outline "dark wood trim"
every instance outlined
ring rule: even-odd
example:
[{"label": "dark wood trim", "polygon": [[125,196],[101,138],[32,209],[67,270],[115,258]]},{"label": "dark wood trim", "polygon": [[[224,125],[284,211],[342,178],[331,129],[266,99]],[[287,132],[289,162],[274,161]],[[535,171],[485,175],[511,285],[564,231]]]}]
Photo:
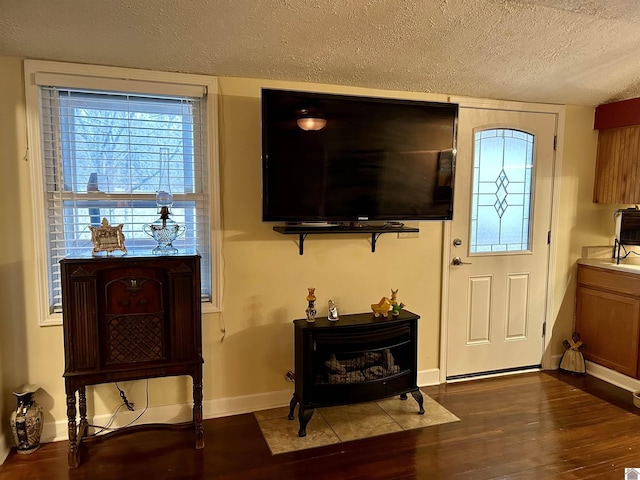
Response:
[{"label": "dark wood trim", "polygon": [[640,98],[635,98],[614,102],[597,106],[595,111],[594,128],[599,130],[623,127],[636,125],[640,125]]}]

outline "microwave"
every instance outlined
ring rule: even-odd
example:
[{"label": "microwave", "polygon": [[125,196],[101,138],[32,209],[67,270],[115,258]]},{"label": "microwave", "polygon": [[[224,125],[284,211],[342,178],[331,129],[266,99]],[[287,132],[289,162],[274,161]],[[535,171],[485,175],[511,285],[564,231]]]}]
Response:
[{"label": "microwave", "polygon": [[[621,258],[625,258],[631,253],[626,251],[623,246],[628,245],[636,246],[640,244],[640,209],[636,208],[621,209],[614,211],[615,229],[615,239],[613,251],[613,257],[617,259],[616,263],[619,263]],[[624,250],[624,255],[621,257],[621,249]]]},{"label": "microwave", "polygon": [[640,245],[640,209],[636,208],[629,208],[627,209],[620,209],[615,211],[614,216],[616,225],[615,236],[616,242],[621,245]]}]

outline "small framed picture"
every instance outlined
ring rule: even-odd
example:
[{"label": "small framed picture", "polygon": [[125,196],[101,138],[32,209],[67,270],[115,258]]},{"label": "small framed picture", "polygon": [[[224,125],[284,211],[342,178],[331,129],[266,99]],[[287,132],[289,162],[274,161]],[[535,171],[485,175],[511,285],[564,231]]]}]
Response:
[{"label": "small framed picture", "polygon": [[117,226],[110,226],[106,218],[103,219],[100,227],[91,226],[89,227],[92,233],[91,239],[93,244],[93,249],[92,254],[94,255],[100,252],[105,252],[110,253],[117,250],[122,250],[125,254],[127,251],[124,244],[125,238],[122,229],[124,224],[120,224]]}]

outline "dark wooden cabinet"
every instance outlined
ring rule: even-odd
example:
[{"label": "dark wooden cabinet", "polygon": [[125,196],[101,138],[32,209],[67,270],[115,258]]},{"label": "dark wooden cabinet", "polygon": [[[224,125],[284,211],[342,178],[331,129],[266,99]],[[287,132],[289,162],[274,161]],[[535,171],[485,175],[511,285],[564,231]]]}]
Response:
[{"label": "dark wooden cabinet", "polygon": [[[79,466],[79,443],[86,435],[88,425],[85,386],[103,383],[159,377],[189,375],[193,380],[193,420],[185,426],[194,428],[196,448],[204,448],[202,421],[202,362],[200,268],[200,257],[194,254],[169,256],[116,256],[81,258],[65,258],[60,262],[63,294],[63,321],[65,356],[65,369],[64,374],[67,405],[69,440],[69,467]],[[76,395],[79,406],[79,423],[76,423]]]},{"label": "dark wooden cabinet", "polygon": [[304,319],[294,320],[295,353],[295,391],[290,403],[289,419],[293,420],[295,407],[299,404],[298,414],[300,427],[299,436],[306,436],[306,426],[310,420],[316,407],[338,405],[377,400],[399,394],[404,400],[410,392],[418,404],[418,414],[424,414],[423,397],[417,385],[417,321],[421,317],[403,309],[398,316],[376,317],[371,313],[344,315],[334,322],[320,317],[311,324]]}]

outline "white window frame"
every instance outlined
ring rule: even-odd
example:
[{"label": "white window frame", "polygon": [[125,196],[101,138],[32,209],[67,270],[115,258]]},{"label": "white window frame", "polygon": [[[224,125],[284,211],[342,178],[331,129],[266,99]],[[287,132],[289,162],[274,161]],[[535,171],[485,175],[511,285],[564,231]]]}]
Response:
[{"label": "white window frame", "polygon": [[180,91],[195,89],[207,91],[207,119],[208,129],[207,154],[209,161],[210,223],[211,293],[211,300],[202,303],[202,313],[220,312],[222,295],[221,252],[221,231],[218,122],[218,100],[219,90],[217,78],[208,76],[140,70],[124,68],[30,60],[24,60],[27,129],[28,159],[30,166],[33,226],[35,241],[34,265],[36,278],[35,293],[40,326],[62,325],[62,314],[50,312],[48,283],[47,236],[46,231],[47,219],[44,208],[45,200],[42,145],[40,123],[40,92],[35,78],[58,78],[63,75],[69,82],[78,82],[68,87],[84,86],[107,90],[116,88],[125,91],[154,94],[171,94]]}]

